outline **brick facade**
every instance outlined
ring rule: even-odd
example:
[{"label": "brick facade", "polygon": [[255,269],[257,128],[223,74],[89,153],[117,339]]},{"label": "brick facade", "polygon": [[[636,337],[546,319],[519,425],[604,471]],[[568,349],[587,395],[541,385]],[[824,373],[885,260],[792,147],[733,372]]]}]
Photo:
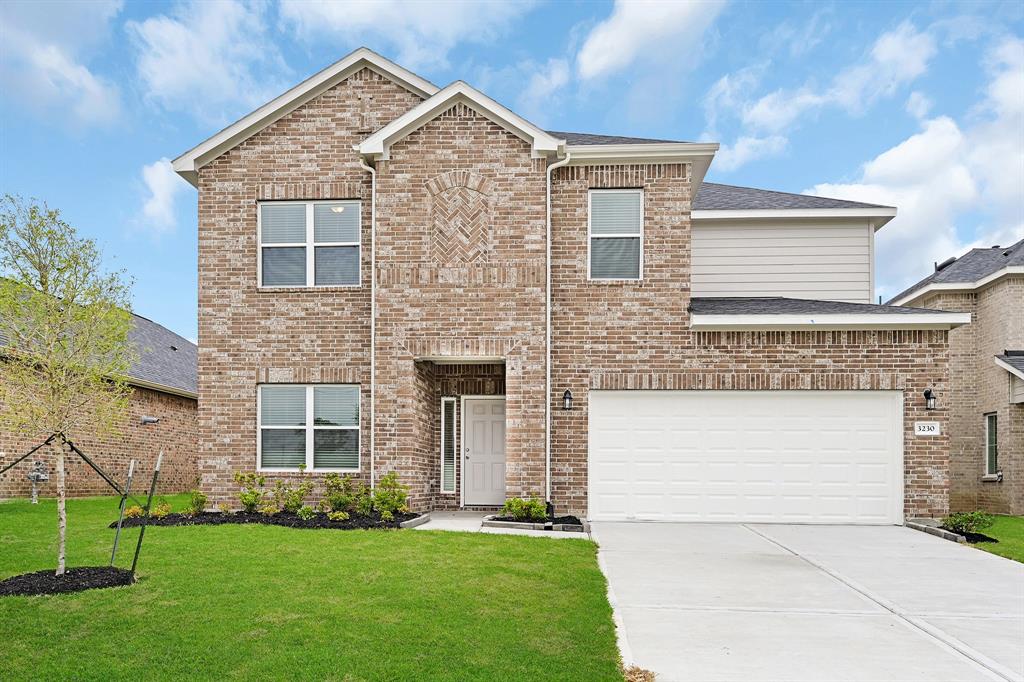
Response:
[{"label": "brick facade", "polygon": [[[391,146],[388,159],[377,161],[376,386],[375,473],[398,470],[417,508],[453,508],[459,498],[438,493],[440,397],[473,391],[506,396],[506,494],[543,494],[545,483],[546,160],[533,157],[529,144],[461,102]],[[689,326],[691,168],[679,163],[564,167],[552,173],[552,250],[552,499],[561,513],[587,511],[587,402],[590,389],[900,389],[905,395],[906,515],[936,516],[948,509],[948,437],[914,439],[913,420],[925,417],[947,424],[945,408],[925,415],[920,395],[925,388],[948,392],[946,332],[692,332]],[[235,499],[231,473],[256,467],[256,392],[259,382],[358,383],[362,386],[362,479],[370,477],[370,180],[351,145],[416,104],[420,98],[365,69],[270,126],[199,170],[200,444],[202,484],[216,503]],[[362,287],[261,290],[257,285],[256,200],[361,198],[363,207]],[[588,282],[587,195],[594,188],[644,189],[644,278],[642,282]],[[573,389],[576,409],[568,413],[558,409],[564,389]]]},{"label": "brick facade", "polygon": [[[950,331],[950,394],[942,397],[949,403],[950,417],[952,487],[950,497],[950,508],[960,511],[979,509],[1002,513],[1024,514],[1024,405],[1009,403],[1010,373],[994,364],[993,358],[1008,349],[1024,349],[1024,277],[1006,277],[986,288],[974,291],[941,291],[928,294],[914,304],[933,308],[972,313],[972,324]],[[1003,481],[983,480],[985,472],[985,414],[998,414],[999,465],[1003,473]]]},{"label": "brick facade", "polygon": [[[158,493],[182,492],[195,487],[197,479],[196,455],[198,446],[197,400],[142,388],[135,388],[127,412],[120,425],[121,436],[97,438],[88,434],[69,436],[76,445],[100,467],[120,482],[124,483],[131,458],[137,460],[136,491],[147,487],[157,455],[162,450],[164,454],[158,488]],[[56,495],[55,466],[50,449],[45,447],[0,477],[0,499],[30,496],[31,485],[25,477],[36,460],[44,461],[52,479],[39,488],[41,496]],[[113,490],[77,455],[67,459],[67,494],[74,497],[115,494]],[[44,434],[37,438],[0,431],[0,467],[20,456],[46,438]],[[141,425],[142,416],[159,417],[159,423]]]}]

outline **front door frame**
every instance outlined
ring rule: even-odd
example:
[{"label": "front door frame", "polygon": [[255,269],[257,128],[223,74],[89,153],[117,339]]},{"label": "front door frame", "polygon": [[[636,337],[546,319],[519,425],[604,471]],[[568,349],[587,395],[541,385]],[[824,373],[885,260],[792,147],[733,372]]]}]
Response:
[{"label": "front door frame", "polygon": [[[465,507],[465,485],[467,477],[465,469],[465,462],[466,448],[465,444],[466,424],[465,413],[466,415],[465,404],[466,400],[497,400],[506,401],[506,395],[464,395],[460,396],[459,418],[461,427],[460,432],[460,445],[458,459],[459,470],[461,474],[460,479],[460,507]],[[506,446],[507,444],[507,403],[506,405]],[[507,448],[506,450],[506,467],[507,465]]]}]

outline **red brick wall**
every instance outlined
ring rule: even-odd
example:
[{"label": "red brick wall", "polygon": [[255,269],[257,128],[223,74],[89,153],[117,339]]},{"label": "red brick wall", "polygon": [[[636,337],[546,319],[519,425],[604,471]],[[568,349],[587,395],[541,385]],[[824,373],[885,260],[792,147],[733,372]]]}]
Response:
[{"label": "red brick wall", "polygon": [[[162,448],[164,455],[158,486],[158,493],[181,492],[195,487],[197,476],[196,460],[198,441],[196,400],[136,387],[130,400],[129,408],[120,426],[121,437],[106,436],[99,438],[86,434],[69,436],[76,445],[100,467],[121,484],[125,481],[130,460],[137,459],[133,489],[140,491],[148,486],[157,455]],[[47,447],[0,476],[0,499],[30,496],[31,486],[26,477],[36,459],[44,461],[53,480],[40,487],[40,495],[55,496],[55,464]],[[75,455],[67,460],[67,495],[76,496],[117,494],[89,466]],[[37,438],[0,431],[0,467],[22,455],[46,437]],[[159,423],[147,425],[140,424],[142,416],[159,417]]]}]

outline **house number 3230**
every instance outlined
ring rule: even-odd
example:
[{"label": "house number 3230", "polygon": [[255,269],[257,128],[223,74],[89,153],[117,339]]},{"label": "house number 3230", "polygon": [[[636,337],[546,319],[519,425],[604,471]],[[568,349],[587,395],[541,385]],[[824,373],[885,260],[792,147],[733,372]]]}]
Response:
[{"label": "house number 3230", "polygon": [[922,436],[933,436],[941,434],[940,426],[939,422],[915,422],[915,435]]}]

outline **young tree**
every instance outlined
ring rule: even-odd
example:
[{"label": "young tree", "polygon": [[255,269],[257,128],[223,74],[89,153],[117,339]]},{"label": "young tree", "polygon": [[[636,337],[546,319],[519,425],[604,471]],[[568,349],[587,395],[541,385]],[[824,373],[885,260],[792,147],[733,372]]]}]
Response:
[{"label": "young tree", "polygon": [[[123,271],[109,272],[102,268],[100,252],[93,240],[79,237],[57,210],[7,194],[0,203],[0,361],[4,365],[0,379],[0,427],[42,439],[60,433],[72,440],[84,431],[97,436],[115,434],[126,409],[131,390],[125,380],[135,355],[127,337],[132,323],[129,311],[130,283]],[[66,508],[65,503],[65,458],[71,452],[59,435],[50,445],[56,464],[58,523],[57,575],[65,573]]]}]

